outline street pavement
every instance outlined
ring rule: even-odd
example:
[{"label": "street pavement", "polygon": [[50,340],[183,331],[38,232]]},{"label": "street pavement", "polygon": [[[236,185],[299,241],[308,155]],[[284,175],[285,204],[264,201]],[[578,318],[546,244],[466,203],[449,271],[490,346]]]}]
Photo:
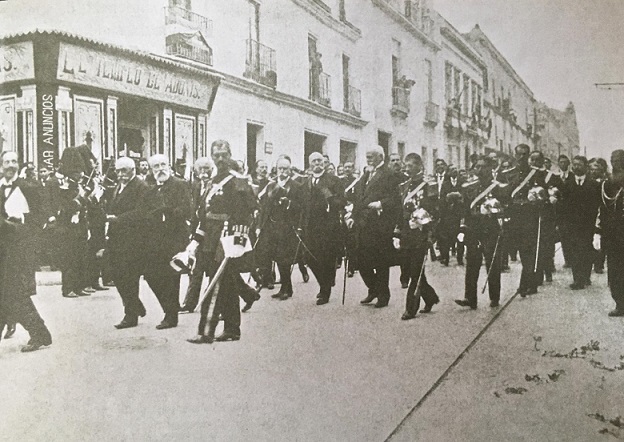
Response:
[{"label": "street pavement", "polygon": [[[122,318],[122,306],[114,289],[77,299],[63,299],[53,273],[40,275],[39,295],[33,298],[55,338],[52,347],[26,355],[18,352],[28,336],[20,327],[14,339],[0,342],[0,397],[4,398],[0,422],[0,440],[64,441],[119,440],[123,441],[196,440],[237,441],[382,441],[391,436],[391,440],[598,440],[616,437],[617,427],[586,415],[596,413],[612,419],[624,410],[622,371],[606,371],[619,363],[624,325],[622,318],[606,318],[611,305],[604,275],[595,275],[593,287],[583,292],[568,291],[569,271],[557,272],[554,283],[542,287],[539,294],[525,299],[513,298],[519,275],[518,263],[503,278],[502,308],[490,309],[487,295],[481,295],[477,311],[457,307],[452,300],[463,297],[463,267],[427,264],[427,277],[442,299],[432,312],[407,322],[400,320],[406,292],[399,287],[397,267],[392,270],[392,296],[389,308],[377,309],[358,304],[367,292],[358,275],[348,280],[346,303],[341,305],[342,269],[329,305],[315,306],[316,282],[302,283],[298,270],[294,272],[295,296],[287,301],[272,300],[268,291],[243,318],[241,341],[195,346],[184,341],[195,334],[199,314],[181,315],[178,328],[160,331],[154,329],[163,317],[153,293],[142,283],[141,296],[149,312],[137,328],[118,331],[112,326]],[[542,352],[565,353],[594,339],[601,348],[577,358],[542,357]],[[526,381],[524,375],[552,376],[558,381]],[[604,363],[599,369],[591,359]],[[605,427],[611,434],[598,434]]]}]

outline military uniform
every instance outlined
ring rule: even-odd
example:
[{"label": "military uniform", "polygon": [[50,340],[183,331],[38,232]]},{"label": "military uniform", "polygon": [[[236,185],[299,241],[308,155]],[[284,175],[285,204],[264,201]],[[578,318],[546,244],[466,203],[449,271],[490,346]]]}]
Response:
[{"label": "military uniform", "polygon": [[[508,185],[502,184],[494,180],[483,182],[479,180],[474,180],[463,184],[462,189],[464,204],[464,217],[461,229],[466,247],[465,299],[471,308],[476,308],[478,300],[478,282],[481,265],[484,259],[488,280],[489,296],[492,306],[497,306],[500,300],[501,282],[501,275],[503,227],[502,210],[508,198]],[[493,210],[491,206],[494,200],[501,204]]]},{"label": "military uniform", "polygon": [[[224,258],[223,251],[220,240],[224,233],[230,234],[243,226],[249,229],[257,206],[256,198],[251,187],[246,179],[233,172],[219,172],[213,179],[212,186],[203,199],[199,208],[199,225],[192,237],[200,243],[198,253],[204,253],[205,268],[195,271],[205,271],[212,276]],[[240,271],[249,271],[251,266],[249,256],[245,256],[231,260],[226,266],[216,292],[211,296],[217,296],[214,312],[211,318],[207,317],[210,305],[210,298],[206,298],[201,304],[201,316],[198,328],[198,335],[206,336],[206,325],[211,321],[208,336],[210,342],[220,314],[224,320],[224,332],[237,340],[240,335],[240,327],[241,321],[239,299],[239,294],[245,291],[245,283],[240,275]],[[224,232],[224,227],[227,220],[227,232]]]},{"label": "military uniform", "polygon": [[611,295],[616,304],[616,308],[614,316],[620,316],[624,315],[624,187],[608,178],[602,185],[601,192],[600,219],[600,231],[602,239],[602,246],[604,247],[607,257],[608,284],[611,292]]},{"label": "military uniform", "polygon": [[[527,165],[526,167],[516,167],[505,172],[506,180],[509,184],[511,202],[508,213],[510,218],[509,227],[512,242],[518,244],[522,266],[522,270],[518,292],[523,296],[537,293],[538,280],[537,274],[542,264],[538,259],[538,239],[543,242],[542,219],[546,197],[545,171],[536,169]],[[541,187],[540,195],[544,198],[532,198],[536,193],[530,189],[536,190]]]},{"label": "military uniform", "polygon": [[402,209],[400,217],[394,232],[396,238],[400,239],[400,253],[405,261],[407,272],[406,279],[408,284],[405,309],[403,319],[412,319],[419,310],[421,295],[425,302],[424,312],[429,312],[433,306],[440,301],[432,286],[428,283],[423,265],[433,236],[433,219],[426,225],[419,227],[415,225],[412,216],[416,209],[420,208],[426,210],[430,216],[435,206],[435,202],[431,192],[431,187],[421,176],[416,179],[411,179],[401,184],[399,188],[402,204]]}]

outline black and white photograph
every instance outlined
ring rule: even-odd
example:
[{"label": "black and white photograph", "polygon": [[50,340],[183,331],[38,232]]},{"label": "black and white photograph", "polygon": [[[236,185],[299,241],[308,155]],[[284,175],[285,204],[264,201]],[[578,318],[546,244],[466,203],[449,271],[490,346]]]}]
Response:
[{"label": "black and white photograph", "polygon": [[0,441],[66,442],[135,441],[322,441],[357,442],[624,441],[624,0],[0,0],[0,399]]}]

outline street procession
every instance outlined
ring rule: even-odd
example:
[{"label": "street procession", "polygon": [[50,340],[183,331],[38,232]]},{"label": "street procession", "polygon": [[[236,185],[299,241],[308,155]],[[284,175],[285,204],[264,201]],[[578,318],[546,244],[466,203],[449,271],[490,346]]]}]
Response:
[{"label": "street procession", "polygon": [[0,0],[0,374],[0,440],[232,440],[371,441],[624,440],[624,347],[624,51],[624,4],[615,0],[469,0],[47,0]]}]

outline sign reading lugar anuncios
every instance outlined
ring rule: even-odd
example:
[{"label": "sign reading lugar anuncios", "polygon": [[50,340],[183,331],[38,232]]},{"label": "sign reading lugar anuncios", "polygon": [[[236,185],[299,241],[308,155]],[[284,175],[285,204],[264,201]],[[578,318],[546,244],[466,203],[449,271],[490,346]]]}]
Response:
[{"label": "sign reading lugar anuncios", "polygon": [[81,84],[178,104],[207,111],[216,82],[200,82],[188,75],[172,72],[149,64],[111,55],[101,51],[68,44],[61,43],[60,48],[57,75],[57,79]]}]

